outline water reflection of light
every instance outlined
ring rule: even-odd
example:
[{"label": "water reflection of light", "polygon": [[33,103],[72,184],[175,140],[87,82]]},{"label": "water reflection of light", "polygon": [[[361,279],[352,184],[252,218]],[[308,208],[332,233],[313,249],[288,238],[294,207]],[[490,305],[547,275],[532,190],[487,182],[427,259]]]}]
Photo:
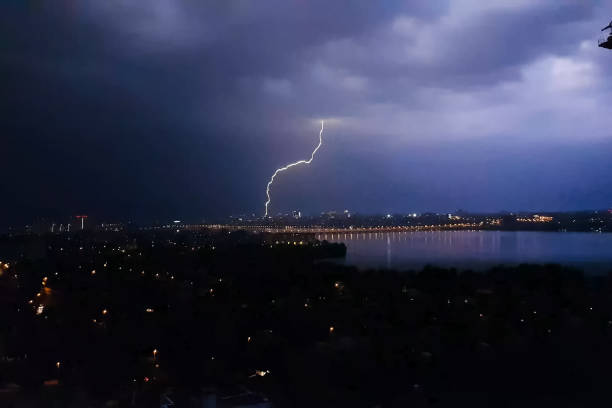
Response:
[{"label": "water reflection of light", "polygon": [[[591,260],[601,266],[612,264],[612,254],[609,250],[612,237],[586,234],[563,234],[532,232],[463,230],[459,231],[392,231],[386,232],[374,231],[344,232],[334,232],[332,242],[343,242],[347,244],[346,262],[365,267],[378,266],[388,266],[390,261],[392,267],[420,267],[428,263],[449,266],[480,268],[502,263],[514,264],[524,262],[559,262],[582,267],[587,260]],[[387,253],[391,251],[391,261]]]},{"label": "water reflection of light", "polygon": [[387,235],[387,268],[390,268],[391,266],[391,241],[389,235]]}]

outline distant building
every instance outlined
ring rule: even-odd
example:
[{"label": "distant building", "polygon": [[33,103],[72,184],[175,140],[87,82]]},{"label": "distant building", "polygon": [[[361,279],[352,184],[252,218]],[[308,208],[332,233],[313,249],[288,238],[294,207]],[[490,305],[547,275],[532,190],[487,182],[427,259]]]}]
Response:
[{"label": "distant building", "polygon": [[126,226],[122,223],[102,223],[96,227],[96,230],[101,231],[113,232],[117,232],[124,231]]}]

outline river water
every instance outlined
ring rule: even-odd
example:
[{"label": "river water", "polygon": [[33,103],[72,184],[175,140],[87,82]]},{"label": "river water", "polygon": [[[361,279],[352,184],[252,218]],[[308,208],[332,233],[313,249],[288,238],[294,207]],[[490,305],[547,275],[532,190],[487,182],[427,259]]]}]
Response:
[{"label": "river water", "polygon": [[418,231],[410,232],[318,234],[317,239],[333,242],[344,242],[347,247],[346,264],[353,265],[364,268],[377,267],[405,269],[418,269],[427,264],[465,269],[484,269],[491,266],[501,264],[513,265],[521,263],[557,263],[580,268],[591,274],[601,274],[612,270],[612,233],[498,231]]}]

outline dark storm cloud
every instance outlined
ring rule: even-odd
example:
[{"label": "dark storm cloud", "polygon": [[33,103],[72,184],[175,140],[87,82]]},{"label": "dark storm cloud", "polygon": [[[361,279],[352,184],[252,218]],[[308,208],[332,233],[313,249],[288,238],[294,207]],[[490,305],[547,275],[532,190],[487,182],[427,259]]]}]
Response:
[{"label": "dark storm cloud", "polygon": [[[275,167],[306,156],[316,139],[316,119],[328,118],[324,150],[314,166],[285,175],[275,186],[273,209],[299,208],[306,211],[343,207],[366,211],[450,210],[454,208],[483,209],[604,207],[612,201],[610,175],[591,171],[604,165],[610,149],[610,124],[604,102],[609,99],[609,57],[594,46],[598,30],[608,20],[603,3],[569,1],[429,2],[314,1],[126,2],[117,0],[100,2],[37,2],[4,4],[0,18],[0,68],[3,80],[2,112],[3,158],[4,190],[11,192],[3,213],[27,221],[33,216],[90,212],[109,217],[133,217],[145,220],[174,216],[198,217],[239,212],[261,212],[266,180]],[[564,177],[565,162],[571,158],[573,177]],[[580,154],[572,158],[567,153],[573,146],[580,146]],[[530,155],[531,148],[559,153]]]},{"label": "dark storm cloud", "polygon": [[[399,14],[386,29],[374,35],[366,35],[328,43],[329,53],[326,57],[337,60],[341,64],[353,67],[358,72],[368,75],[389,76],[401,76],[420,75],[415,79],[420,82],[425,78],[437,84],[462,87],[469,81],[484,83],[502,79],[508,71],[542,54],[553,53],[569,54],[575,46],[576,35],[590,35],[593,31],[592,26],[579,26],[593,17],[595,7],[592,3],[564,2],[554,3],[536,2],[526,3],[522,6],[504,6],[502,2],[486,5],[459,1],[454,10],[447,10],[434,20],[421,20],[409,14]],[[464,81],[450,83],[459,79]]]}]

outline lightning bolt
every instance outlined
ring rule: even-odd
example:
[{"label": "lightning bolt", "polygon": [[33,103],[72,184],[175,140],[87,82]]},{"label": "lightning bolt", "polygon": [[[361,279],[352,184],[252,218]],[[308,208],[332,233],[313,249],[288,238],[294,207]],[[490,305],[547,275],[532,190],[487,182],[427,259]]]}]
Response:
[{"label": "lightning bolt", "polygon": [[297,166],[303,164],[307,165],[311,163],[316,153],[322,145],[322,135],[324,128],[324,122],[322,119],[321,124],[321,128],[319,134],[319,142],[313,151],[309,160],[301,160],[294,162],[282,167],[277,169],[272,176],[267,184],[266,190],[267,200],[265,203],[265,213],[264,217],[268,217],[268,207],[271,201],[270,190],[271,186],[274,182],[275,178],[278,174],[291,168],[292,167]]}]

